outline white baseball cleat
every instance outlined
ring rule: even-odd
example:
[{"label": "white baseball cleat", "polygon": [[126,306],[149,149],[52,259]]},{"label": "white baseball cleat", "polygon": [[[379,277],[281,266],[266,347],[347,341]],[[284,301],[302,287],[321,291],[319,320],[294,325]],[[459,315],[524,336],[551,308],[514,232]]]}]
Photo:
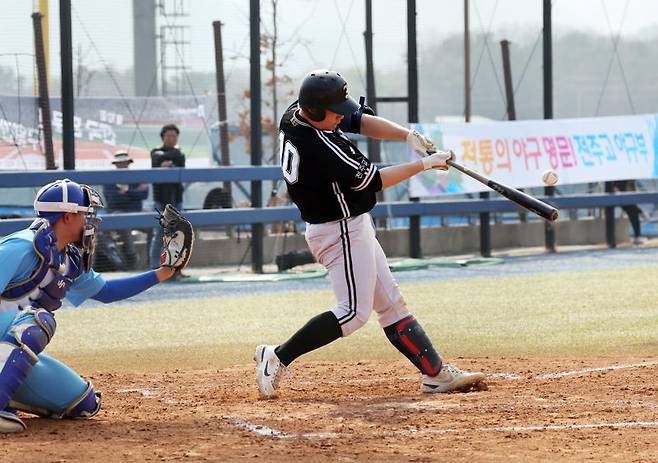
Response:
[{"label": "white baseball cleat", "polygon": [[254,359],[256,362],[256,379],[259,391],[261,397],[267,399],[276,397],[276,390],[282,376],[288,371],[286,366],[281,363],[275,352],[276,345],[259,345],[256,349]]},{"label": "white baseball cleat", "polygon": [[0,410],[0,433],[6,433],[21,432],[26,430],[26,426],[20,418],[13,413],[9,411],[5,410],[4,411]]},{"label": "white baseball cleat", "polygon": [[426,393],[444,393],[456,391],[465,391],[485,380],[485,375],[480,372],[470,372],[464,371],[451,364],[444,364],[441,369],[438,375],[434,376],[422,375],[421,392]]}]

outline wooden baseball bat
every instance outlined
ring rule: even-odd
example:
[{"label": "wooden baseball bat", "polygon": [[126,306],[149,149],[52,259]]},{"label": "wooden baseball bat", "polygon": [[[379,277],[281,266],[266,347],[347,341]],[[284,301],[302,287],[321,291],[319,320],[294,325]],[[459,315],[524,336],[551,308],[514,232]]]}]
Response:
[{"label": "wooden baseball bat", "polygon": [[492,180],[487,177],[467,168],[452,160],[448,160],[447,164],[452,167],[473,178],[510,200],[530,211],[549,221],[556,221],[559,215],[559,211],[554,207],[542,201],[516,189]]}]

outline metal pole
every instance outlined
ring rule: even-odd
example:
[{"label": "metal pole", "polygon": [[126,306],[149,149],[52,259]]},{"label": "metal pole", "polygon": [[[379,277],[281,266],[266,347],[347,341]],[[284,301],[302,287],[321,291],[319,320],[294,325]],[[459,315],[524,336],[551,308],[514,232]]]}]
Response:
[{"label": "metal pole", "polygon": [[[365,0],[365,5],[366,27],[364,34],[365,44],[366,66],[366,96],[367,104],[376,112],[377,108],[376,97],[376,92],[374,70],[373,45],[372,14],[372,0]],[[368,157],[374,162],[381,162],[381,146],[379,141],[368,137],[367,144]]]},{"label": "metal pole", "polygon": [[[471,93],[470,70],[470,45],[469,6],[469,0],[464,0],[464,119],[468,124],[471,120]],[[491,237],[490,212],[483,212],[479,214],[480,253],[484,257],[491,257]],[[488,200],[490,196],[488,192],[479,192],[479,198],[483,200]]]},{"label": "metal pole", "polygon": [[74,111],[73,75],[72,64],[72,43],[71,20],[71,0],[60,0],[60,45],[61,67],[61,98],[62,120],[63,160],[63,166],[65,170],[75,170],[75,162]]},{"label": "metal pole", "polygon": [[[551,0],[543,0],[543,73],[544,119],[553,119],[553,93],[552,70],[552,25]],[[548,252],[556,252],[555,242],[556,242],[555,230],[554,225],[550,222],[544,221],[545,239],[545,247]],[[544,187],[544,194],[549,197],[554,195],[554,187]]]},{"label": "metal pole", "polygon": [[45,61],[45,67],[46,83],[49,90],[50,84],[50,62],[49,55],[50,49],[49,44],[50,40],[49,27],[49,0],[39,0],[39,13],[41,13],[41,27],[42,31],[43,45]]},{"label": "metal pole", "polygon": [[134,84],[135,96],[150,96],[158,94],[157,85],[156,16],[156,4],[155,0],[133,0],[133,38]]},{"label": "metal pole", "polygon": [[[219,127],[219,137],[221,157],[221,165],[226,166],[230,165],[229,141],[228,136],[228,126],[226,100],[222,41],[221,28],[222,24],[219,20],[213,22],[215,54],[216,76],[216,82],[218,105]],[[231,191],[231,182],[226,181],[222,183],[224,191],[228,193],[230,198],[232,198]]]},{"label": "metal pole", "polygon": [[[261,82],[260,53],[260,9],[259,0],[250,0],[250,126],[251,165],[257,166],[262,164],[262,138],[261,115]],[[251,224],[252,232],[251,244],[252,254],[252,270],[257,273],[262,273],[263,269],[263,224]],[[251,203],[254,208],[262,208],[262,181],[251,181]]]},{"label": "metal pole", "polygon": [[469,0],[464,0],[464,112],[465,122],[470,122],[471,116],[471,112],[470,67],[470,41],[469,18]]},{"label": "metal pole", "polygon": [[[482,257],[491,257],[491,237],[490,212],[483,212],[479,214],[480,226],[480,252]],[[484,200],[488,200],[490,196],[488,192],[480,192],[479,197]]]},{"label": "metal pole", "polygon": [[[415,0],[407,0],[407,34],[408,38],[407,42],[408,70],[408,123],[417,123],[419,118],[418,111],[418,83],[417,60],[416,27],[416,4]],[[410,216],[409,241],[409,249],[410,257],[415,258],[422,258],[421,235],[421,216]],[[419,198],[410,198],[410,201],[419,202]]]},{"label": "metal pole", "polygon": [[410,123],[415,123],[419,121],[418,96],[418,79],[417,56],[416,11],[416,0],[408,0],[407,12],[408,44],[407,54],[408,58],[408,119]]},{"label": "metal pole", "polygon": [[[609,248],[616,248],[615,218],[615,208],[611,206],[605,208],[605,230],[606,242]],[[614,192],[614,188],[613,187],[614,183],[610,181],[604,182],[605,192],[609,194]]]},{"label": "metal pole", "polygon": [[514,97],[514,92],[513,88],[511,67],[509,46],[510,42],[507,40],[503,40],[500,42],[501,48],[503,65],[504,81],[507,104],[507,112],[508,120],[516,120],[515,104]]},{"label": "metal pole", "polygon": [[47,171],[56,169],[54,158],[54,152],[52,132],[51,113],[47,78],[48,79],[42,27],[42,21],[43,15],[38,12],[32,13],[35,45],[35,53],[38,82],[38,103],[41,114],[45,158]]},{"label": "metal pole", "polygon": [[[511,66],[509,42],[508,40],[503,40],[500,42],[501,48],[503,65],[504,81],[507,106],[507,111],[508,121],[516,120],[516,115],[513,84]],[[521,223],[527,222],[527,213],[523,210],[519,210],[519,219]]]}]

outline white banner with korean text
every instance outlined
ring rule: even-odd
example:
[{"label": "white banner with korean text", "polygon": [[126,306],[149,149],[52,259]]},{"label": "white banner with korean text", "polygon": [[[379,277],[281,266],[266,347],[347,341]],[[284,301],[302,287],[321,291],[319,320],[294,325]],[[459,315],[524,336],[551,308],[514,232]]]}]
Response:
[{"label": "white banner with korean text", "polygon": [[[555,170],[560,177],[557,185],[629,179],[658,178],[658,134],[657,130],[658,114],[646,115],[572,119],[439,124],[416,124],[414,128],[432,138],[440,149],[451,149],[456,153],[458,162],[497,181],[517,188],[542,186],[542,173],[549,169]],[[488,190],[485,186],[451,168],[447,173],[427,172],[411,179],[410,196],[415,197],[433,196],[446,193],[468,193]],[[417,159],[415,154],[409,153],[411,159]]]}]

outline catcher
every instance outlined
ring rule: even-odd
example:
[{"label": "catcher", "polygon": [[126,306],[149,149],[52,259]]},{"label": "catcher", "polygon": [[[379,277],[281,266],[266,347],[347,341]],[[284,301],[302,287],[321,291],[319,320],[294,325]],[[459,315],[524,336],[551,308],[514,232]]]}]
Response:
[{"label": "catcher", "polygon": [[165,231],[159,269],[123,278],[106,280],[91,268],[95,247],[95,234],[100,220],[96,212],[104,206],[99,194],[91,187],[65,179],[46,184],[37,194],[34,204],[37,219],[27,228],[0,239],[0,375],[0,433],[24,431],[27,427],[15,413],[19,411],[50,418],[88,418],[97,414],[101,406],[101,396],[92,385],[67,366],[43,352],[55,333],[56,325],[54,313],[61,305],[64,297],[77,307],[88,298],[108,303],[131,297],[171,277],[177,268],[183,268],[190,260],[194,238],[191,224],[175,209],[168,204],[158,220]]}]

